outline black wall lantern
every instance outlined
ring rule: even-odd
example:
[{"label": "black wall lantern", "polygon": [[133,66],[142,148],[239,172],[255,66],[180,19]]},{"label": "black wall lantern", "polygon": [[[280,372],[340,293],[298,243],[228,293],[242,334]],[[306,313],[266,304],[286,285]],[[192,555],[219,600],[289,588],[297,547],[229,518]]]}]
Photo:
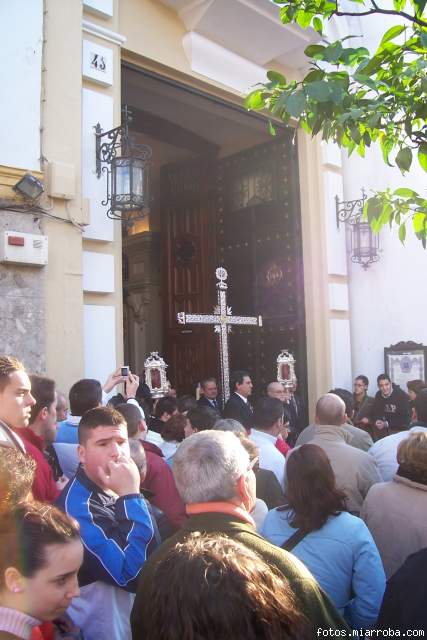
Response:
[{"label": "black wall lantern", "polygon": [[373,233],[371,228],[369,222],[363,220],[363,209],[367,196],[362,187],[362,197],[354,200],[340,202],[338,196],[335,197],[336,205],[336,217],[337,229],[341,221],[349,225],[351,237],[351,261],[355,263],[361,264],[364,270],[368,269],[370,264],[377,262],[380,258],[379,251],[379,236]]},{"label": "black wall lantern", "polygon": [[[108,131],[103,132],[99,123],[94,127],[96,139],[96,168],[97,178],[101,177],[102,172],[107,172],[107,197],[101,204],[110,206],[106,213],[109,218],[121,220],[129,224],[134,220],[143,218],[148,213],[150,200],[149,191],[149,170],[152,154],[151,148],[147,145],[136,144],[129,135],[129,125],[131,121],[131,114],[126,105],[123,110],[123,121],[122,125]],[[103,163],[110,166],[102,166]]]}]

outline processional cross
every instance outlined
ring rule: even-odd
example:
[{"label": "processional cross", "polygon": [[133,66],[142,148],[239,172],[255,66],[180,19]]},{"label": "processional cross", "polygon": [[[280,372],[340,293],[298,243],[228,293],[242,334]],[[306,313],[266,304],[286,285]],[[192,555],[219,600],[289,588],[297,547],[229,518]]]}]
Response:
[{"label": "processional cross", "polygon": [[226,282],[228,274],[225,268],[220,267],[215,270],[217,281],[217,297],[218,303],[212,315],[204,314],[188,314],[184,312],[177,313],[177,319],[179,324],[207,324],[214,325],[215,332],[219,334],[219,347],[221,378],[224,403],[228,400],[230,394],[229,387],[230,383],[229,376],[229,344],[228,335],[231,331],[231,325],[243,325],[262,326],[262,317],[233,316],[231,307],[227,306],[226,291],[228,287]]}]

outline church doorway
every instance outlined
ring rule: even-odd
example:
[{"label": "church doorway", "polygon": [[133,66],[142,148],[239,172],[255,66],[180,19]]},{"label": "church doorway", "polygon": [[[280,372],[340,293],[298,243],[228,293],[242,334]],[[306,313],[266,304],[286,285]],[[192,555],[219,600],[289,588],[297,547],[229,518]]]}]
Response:
[{"label": "church doorway", "polygon": [[135,371],[142,372],[144,359],[150,350],[159,350],[169,364],[168,377],[179,394],[193,393],[199,380],[207,375],[218,375],[218,348],[216,334],[211,326],[177,324],[177,312],[211,313],[216,303],[215,268],[223,265],[229,273],[228,303],[235,315],[262,315],[263,327],[234,327],[230,339],[232,369],[249,369],[258,394],[276,375],[276,357],[286,347],[295,355],[302,390],[306,389],[306,343],[303,269],[297,150],[292,129],[282,128],[274,139],[268,133],[265,120],[234,105],[160,78],[125,63],[122,72],[123,101],[133,112],[132,134],[153,148],[151,179],[153,199],[149,216],[124,233],[123,248],[125,358]]}]

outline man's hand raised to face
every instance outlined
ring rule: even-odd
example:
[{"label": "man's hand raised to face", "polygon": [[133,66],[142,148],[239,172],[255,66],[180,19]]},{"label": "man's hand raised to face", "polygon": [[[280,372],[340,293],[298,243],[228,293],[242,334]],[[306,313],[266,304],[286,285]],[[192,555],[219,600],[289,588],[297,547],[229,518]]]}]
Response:
[{"label": "man's hand raised to face", "polygon": [[116,461],[109,461],[108,466],[108,475],[100,466],[99,474],[105,488],[108,488],[119,496],[123,496],[131,494],[139,493],[140,489],[140,475],[137,467],[132,459],[122,456]]}]

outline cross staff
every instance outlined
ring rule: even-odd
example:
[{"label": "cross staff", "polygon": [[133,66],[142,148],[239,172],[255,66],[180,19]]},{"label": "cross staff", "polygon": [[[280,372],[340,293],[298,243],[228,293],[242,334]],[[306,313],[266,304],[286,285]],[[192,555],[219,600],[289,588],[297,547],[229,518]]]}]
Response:
[{"label": "cross staff", "polygon": [[217,295],[218,303],[214,310],[213,314],[188,314],[184,312],[177,313],[177,319],[179,324],[207,324],[214,325],[215,332],[219,334],[221,379],[222,385],[224,404],[228,399],[230,394],[229,367],[229,346],[228,335],[231,331],[231,325],[262,326],[262,317],[233,316],[231,307],[227,307],[226,291],[228,287],[226,282],[228,274],[225,268],[219,266],[215,273],[217,280]]}]

